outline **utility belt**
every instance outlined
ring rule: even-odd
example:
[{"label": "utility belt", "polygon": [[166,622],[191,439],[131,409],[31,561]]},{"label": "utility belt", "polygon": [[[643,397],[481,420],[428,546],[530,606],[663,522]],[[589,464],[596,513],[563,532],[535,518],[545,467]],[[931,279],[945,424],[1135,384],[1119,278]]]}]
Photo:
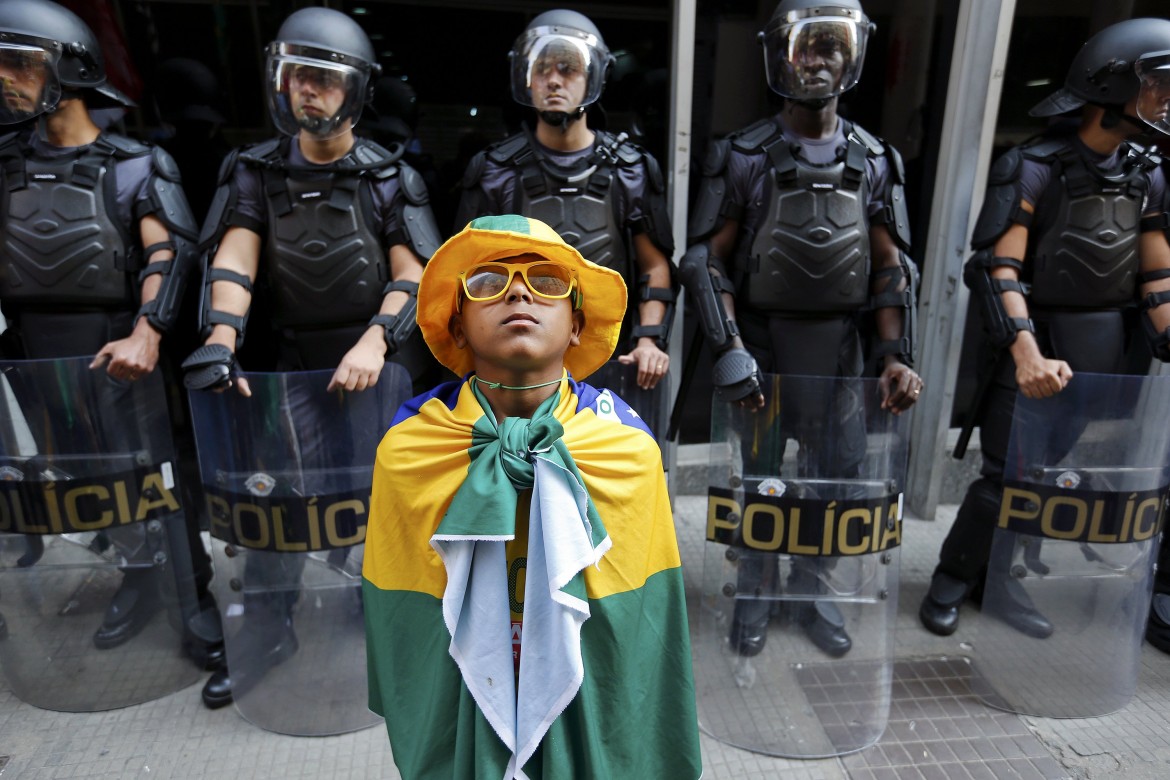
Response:
[{"label": "utility belt", "polygon": [[6,359],[47,359],[95,355],[106,343],[129,336],[133,329],[136,312],[123,309],[62,305],[31,308],[24,306],[14,312],[6,308],[4,312],[9,327],[0,338],[0,351]]},{"label": "utility belt", "polygon": [[324,370],[337,368],[344,356],[358,341],[370,326],[364,322],[317,328],[279,328],[279,364],[282,370]]}]

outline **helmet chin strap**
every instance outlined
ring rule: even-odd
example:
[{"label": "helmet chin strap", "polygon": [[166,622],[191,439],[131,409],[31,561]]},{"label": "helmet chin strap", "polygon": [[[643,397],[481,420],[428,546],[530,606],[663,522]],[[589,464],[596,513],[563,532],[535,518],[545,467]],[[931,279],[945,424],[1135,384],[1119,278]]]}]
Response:
[{"label": "helmet chin strap", "polygon": [[1140,131],[1144,132],[1151,129],[1149,125],[1138,117],[1125,113],[1124,107],[1110,106],[1102,106],[1105,110],[1101,117],[1100,124],[1103,129],[1112,129],[1118,126],[1123,122],[1128,122],[1131,126]]},{"label": "helmet chin strap", "polygon": [[585,114],[586,107],[582,106],[571,112],[542,111],[538,112],[539,117],[547,124],[559,129],[562,134],[567,133],[570,124],[582,118]]},{"label": "helmet chin strap", "polygon": [[793,102],[810,110],[819,111],[825,108],[830,102],[831,98],[818,98],[820,99],[802,100],[794,100]]}]

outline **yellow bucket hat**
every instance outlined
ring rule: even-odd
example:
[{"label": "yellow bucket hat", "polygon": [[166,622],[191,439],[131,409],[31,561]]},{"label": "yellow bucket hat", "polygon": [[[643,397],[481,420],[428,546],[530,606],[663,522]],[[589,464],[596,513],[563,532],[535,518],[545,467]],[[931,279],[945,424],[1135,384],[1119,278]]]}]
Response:
[{"label": "yellow bucket hat", "polygon": [[619,273],[587,260],[550,227],[541,221],[517,215],[502,215],[477,218],[438,249],[426,265],[417,294],[417,322],[427,344],[439,362],[461,377],[474,369],[471,351],[455,347],[448,329],[450,318],[456,311],[460,290],[459,273],[477,264],[502,260],[524,254],[534,254],[569,267],[576,273],[585,323],[578,345],[569,347],[564,359],[565,366],[574,378],[581,381],[611,358],[617,345],[626,307],[627,294],[625,282]]}]

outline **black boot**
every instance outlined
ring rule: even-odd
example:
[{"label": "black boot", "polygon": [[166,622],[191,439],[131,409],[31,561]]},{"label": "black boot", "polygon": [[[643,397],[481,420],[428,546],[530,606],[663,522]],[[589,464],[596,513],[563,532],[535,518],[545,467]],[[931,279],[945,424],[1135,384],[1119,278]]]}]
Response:
[{"label": "black boot", "polygon": [[221,668],[214,672],[205,684],[201,692],[202,701],[206,707],[215,710],[233,702],[231,680],[226,663]]},{"label": "black boot", "polygon": [[810,607],[802,608],[799,612],[799,621],[809,639],[821,650],[832,657],[843,657],[851,648],[852,642],[846,631],[844,618],[836,604],[828,600],[815,601]]},{"label": "black boot", "polygon": [[1148,623],[1146,633],[1146,639],[1151,645],[1165,653],[1170,654],[1170,594],[1160,593],[1155,593],[1151,602]]},{"label": "black boot", "polygon": [[989,601],[1002,603],[1004,607],[1003,611],[995,616],[1018,631],[1028,636],[1041,639],[1051,636],[1054,629],[1050,621],[1036,609],[1023,586],[1016,579],[1000,580],[989,579],[985,584],[984,605]]},{"label": "black boot", "polygon": [[125,569],[121,584],[108,605],[102,624],[95,633],[93,639],[95,646],[100,649],[108,649],[121,645],[136,635],[148,624],[160,605],[157,569],[151,567],[143,569]]},{"label": "black boot", "polygon": [[761,653],[766,643],[770,606],[769,602],[737,600],[729,636],[732,649],[742,657],[753,657]]},{"label": "black boot", "polygon": [[932,578],[930,587],[920,606],[919,615],[922,624],[930,631],[940,636],[948,636],[954,633],[959,623],[959,609],[970,590],[968,584],[947,574],[936,571]]}]

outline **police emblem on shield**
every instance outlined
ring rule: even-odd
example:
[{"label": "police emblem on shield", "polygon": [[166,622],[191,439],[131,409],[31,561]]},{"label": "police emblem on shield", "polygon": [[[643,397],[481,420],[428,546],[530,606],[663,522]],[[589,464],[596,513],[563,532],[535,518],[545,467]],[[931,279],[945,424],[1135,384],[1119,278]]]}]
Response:
[{"label": "police emblem on shield", "polygon": [[765,478],[759,482],[758,489],[759,494],[776,497],[780,497],[784,495],[787,490],[787,486],[782,480],[775,478]]},{"label": "police emblem on shield", "polygon": [[276,484],[276,480],[268,474],[261,472],[257,472],[249,477],[246,481],[245,485],[251,494],[260,497],[266,497],[271,494]]},{"label": "police emblem on shield", "polygon": [[24,475],[20,470],[10,466],[0,467],[0,481],[21,481],[24,479]]},{"label": "police emblem on shield", "polygon": [[1082,481],[1080,475],[1075,471],[1071,470],[1067,470],[1058,475],[1056,482],[1057,486],[1064,489],[1074,489],[1078,487]]}]

